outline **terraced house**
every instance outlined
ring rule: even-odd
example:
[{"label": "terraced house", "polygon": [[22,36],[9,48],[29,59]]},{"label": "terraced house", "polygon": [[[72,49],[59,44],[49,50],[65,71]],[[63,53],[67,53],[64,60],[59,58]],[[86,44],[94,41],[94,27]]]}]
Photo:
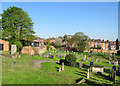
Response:
[{"label": "terraced house", "polygon": [[[104,53],[108,52],[112,53],[116,53],[116,41],[112,41],[106,40],[106,42],[103,38],[103,40],[99,39],[92,39],[92,42],[90,44],[90,48],[93,48],[91,50],[100,52],[104,52]],[[102,48],[98,50],[98,46]]]}]

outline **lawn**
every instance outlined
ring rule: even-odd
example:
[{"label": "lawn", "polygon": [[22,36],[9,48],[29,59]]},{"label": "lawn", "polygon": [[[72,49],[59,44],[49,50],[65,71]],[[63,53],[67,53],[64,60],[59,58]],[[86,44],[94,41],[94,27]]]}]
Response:
[{"label": "lawn", "polygon": [[[106,78],[109,74],[109,69],[106,69],[105,67],[105,71],[104,76],[102,76],[98,74],[93,73],[90,79],[86,79],[87,73],[87,67],[85,66],[84,65],[82,69],[76,68],[78,67],[73,67],[65,66],[65,70],[58,72],[58,68],[59,68],[62,66],[56,63],[52,63],[48,62],[41,63],[42,67],[43,68],[39,69],[33,67],[35,62],[34,63],[35,58],[38,59],[38,58],[43,60],[49,60],[48,58],[44,59],[43,57],[39,56],[30,56],[26,54],[22,54],[21,57],[22,58],[17,58],[16,60],[6,57],[2,57],[2,83],[5,84],[71,84],[76,85],[76,81],[77,82],[83,78],[86,80],[85,83],[80,84],[84,86],[90,85],[94,86],[98,85],[98,86],[103,84],[104,85],[111,85],[114,83],[108,80],[110,79]],[[116,79],[116,83],[117,85],[120,84],[120,77],[117,76]],[[55,60],[54,58],[53,60]],[[13,62],[13,66],[12,64]]]}]

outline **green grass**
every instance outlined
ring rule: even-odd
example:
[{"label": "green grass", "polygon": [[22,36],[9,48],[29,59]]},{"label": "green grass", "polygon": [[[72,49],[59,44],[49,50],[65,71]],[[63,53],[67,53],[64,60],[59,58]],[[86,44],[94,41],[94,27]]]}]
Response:
[{"label": "green grass", "polygon": [[[86,79],[87,73],[87,69],[88,68],[84,67],[81,69],[74,67],[65,66],[65,70],[58,72],[58,68],[62,67],[61,66],[61,65],[54,63],[47,62],[41,63],[42,67],[43,68],[39,69],[33,68],[34,64],[34,61],[35,57],[30,56],[26,54],[22,54],[21,57],[22,58],[18,58],[15,60],[10,58],[4,57],[2,57],[2,83],[5,84],[75,84],[75,83],[83,78],[87,81],[86,82],[81,84],[84,86],[91,85],[97,86],[95,85],[100,85],[104,84],[112,85],[112,82],[107,79],[103,76],[101,76],[98,74],[94,73],[90,79]],[[117,76],[116,79],[116,83],[119,84],[120,84],[120,77]],[[109,72],[107,68],[104,75],[107,76],[109,75]],[[16,62],[13,66],[11,65],[14,61]],[[40,57],[40,58],[44,59],[41,57]]]},{"label": "green grass", "polygon": [[[93,73],[90,79],[86,79],[87,73],[87,69],[84,65],[82,69],[76,68],[78,67],[73,67],[65,66],[65,70],[60,72],[58,72],[58,68],[62,67],[61,66],[61,65],[54,63],[47,62],[41,63],[42,67],[41,69],[37,69],[33,67],[35,63],[34,60],[45,60],[58,61],[61,59],[56,57],[56,54],[58,54],[61,52],[59,51],[56,53],[52,55],[54,55],[54,59],[44,58],[43,57],[39,55],[31,56],[27,54],[21,54],[21,58],[17,58],[16,60],[6,57],[2,57],[2,83],[5,84],[72,84],[76,85],[75,83],[83,78],[87,81],[86,82],[81,84],[81,85],[86,86],[91,86],[89,85],[95,86],[104,84],[105,86],[107,85],[111,85],[114,83],[108,80],[110,79],[105,78],[109,75],[109,69],[105,68],[104,69],[105,71],[104,76],[98,75],[100,74]],[[101,56],[103,55],[101,54],[93,54],[91,58],[90,56],[90,60],[91,62],[91,60],[93,56],[99,58],[103,58],[102,63],[93,61],[95,65],[100,65],[112,67],[113,66],[112,64],[108,64],[109,61]],[[77,62],[82,62],[89,65],[90,63],[90,62],[82,61],[81,60],[84,56],[77,59]],[[116,77],[116,81],[117,85],[120,84],[120,76],[117,75]],[[80,54],[87,55],[89,55],[86,53],[80,53]],[[8,52],[3,52],[7,55],[10,53]],[[46,53],[46,54],[53,50],[51,50],[44,53]],[[13,62],[17,62],[16,63],[12,65]],[[62,50],[61,53],[64,53]],[[77,57],[79,54],[76,55]],[[63,56],[62,59],[64,59]]]}]

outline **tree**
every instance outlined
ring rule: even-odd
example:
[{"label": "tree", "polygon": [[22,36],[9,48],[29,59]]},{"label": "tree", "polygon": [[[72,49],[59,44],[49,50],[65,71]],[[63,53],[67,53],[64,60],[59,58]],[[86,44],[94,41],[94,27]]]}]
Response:
[{"label": "tree", "polygon": [[57,48],[60,48],[62,45],[62,39],[58,38],[57,37],[53,43],[53,46]]},{"label": "tree", "polygon": [[65,63],[66,65],[75,67],[76,65],[76,61],[77,59],[75,55],[73,54],[68,54],[65,58]]},{"label": "tree", "polygon": [[25,12],[20,8],[13,6],[14,7],[9,7],[8,9],[3,11],[2,18],[2,30],[3,28],[2,32],[3,36],[2,38],[5,40],[9,41],[11,45],[12,44],[13,44],[17,42],[19,42],[16,44],[20,44],[21,43],[22,45],[23,40],[32,41],[34,38],[33,34],[35,33],[33,30],[33,23],[31,19],[30,19],[28,14],[26,13],[28,12]]},{"label": "tree", "polygon": [[67,48],[67,43],[68,39],[67,35],[65,34],[63,38],[63,43],[64,41]]},{"label": "tree", "polygon": [[119,50],[119,42],[117,37],[116,42],[116,50]]},{"label": "tree", "polygon": [[76,33],[75,33],[74,37],[73,35],[74,43],[75,47],[73,47],[77,49],[77,51],[82,52],[84,51],[88,41],[89,41],[89,37],[83,33],[82,32],[78,32]]}]

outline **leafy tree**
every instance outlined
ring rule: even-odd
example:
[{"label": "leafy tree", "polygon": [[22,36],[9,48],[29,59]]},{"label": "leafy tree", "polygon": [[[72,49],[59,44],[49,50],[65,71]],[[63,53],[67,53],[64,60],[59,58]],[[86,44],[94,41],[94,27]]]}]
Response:
[{"label": "leafy tree", "polygon": [[119,50],[119,42],[117,37],[116,42],[116,50]]},{"label": "leafy tree", "polygon": [[58,38],[57,37],[53,43],[53,46],[57,48],[60,48],[62,45],[62,39]]},{"label": "leafy tree", "polygon": [[63,38],[63,43],[64,41],[67,48],[67,43],[68,39],[67,35],[65,34]]},{"label": "leafy tree", "polygon": [[3,11],[2,18],[2,30],[3,28],[2,32],[3,36],[2,38],[5,40],[7,40],[11,43],[9,44],[15,44],[17,42],[22,45],[21,41],[25,40],[30,41],[32,41],[34,38],[33,34],[35,33],[33,30],[33,23],[31,19],[30,19],[28,14],[26,13],[28,12],[24,12],[23,9],[13,6],[14,7],[9,7],[8,9]]},{"label": "leafy tree", "polygon": [[71,66],[75,67],[76,65],[76,61],[77,59],[75,55],[73,54],[68,54],[65,58],[65,65]]},{"label": "leafy tree", "polygon": [[77,51],[82,52],[84,51],[88,41],[89,41],[89,37],[83,33],[82,32],[78,32],[74,34],[76,35],[73,36],[75,47],[73,47],[77,49]]}]

